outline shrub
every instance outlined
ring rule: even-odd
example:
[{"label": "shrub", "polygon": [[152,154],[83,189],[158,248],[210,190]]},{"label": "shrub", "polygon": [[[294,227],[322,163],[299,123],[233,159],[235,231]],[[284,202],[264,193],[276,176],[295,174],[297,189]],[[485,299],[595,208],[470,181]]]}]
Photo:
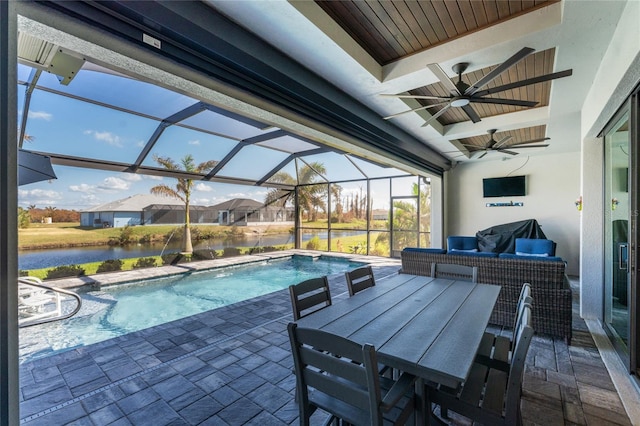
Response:
[{"label": "shrub", "polygon": [[178,253],[167,253],[161,255],[162,265],[174,265],[180,262],[180,260],[184,257],[182,254]]},{"label": "shrub", "polygon": [[259,246],[251,248],[248,252],[248,254],[250,254],[263,253],[276,251],[283,250],[283,248],[279,248],[274,246]]},{"label": "shrub", "polygon": [[311,250],[319,250],[320,244],[320,240],[318,236],[317,235],[313,237],[307,242],[306,249]]},{"label": "shrub", "polygon": [[225,247],[223,250],[222,256],[225,257],[231,257],[238,256],[242,254],[240,249],[235,247]]},{"label": "shrub", "polygon": [[77,265],[63,265],[53,268],[48,271],[45,279],[52,279],[68,277],[81,276],[85,275],[85,270]]},{"label": "shrub", "polygon": [[152,257],[147,257],[145,258],[139,258],[132,266],[133,269],[146,268],[155,267],[156,265],[156,259]]},{"label": "shrub", "polygon": [[107,272],[120,271],[122,270],[123,262],[119,259],[111,259],[103,262],[99,265],[96,272],[99,273]]},{"label": "shrub", "polygon": [[152,235],[150,234],[145,234],[140,237],[138,241],[139,243],[144,244],[151,243],[152,241]]},{"label": "shrub", "polygon": [[197,250],[190,254],[191,255],[187,255],[180,253],[168,253],[161,256],[162,261],[162,265],[173,265],[181,263],[187,263],[192,261],[207,260],[215,259],[217,256],[216,250]]},{"label": "shrub", "polygon": [[109,245],[113,245],[121,245],[120,246],[129,244],[133,242],[133,229],[127,224],[126,226],[120,229],[118,236],[114,237],[110,237]]}]

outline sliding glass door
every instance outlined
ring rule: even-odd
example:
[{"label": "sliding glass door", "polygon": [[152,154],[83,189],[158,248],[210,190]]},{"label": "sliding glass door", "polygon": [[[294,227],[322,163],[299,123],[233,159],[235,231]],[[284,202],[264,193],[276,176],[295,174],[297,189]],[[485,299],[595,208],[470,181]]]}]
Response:
[{"label": "sliding glass door", "polygon": [[629,127],[629,115],[628,111],[605,133],[605,239],[604,243],[605,271],[605,321],[614,337],[614,341],[620,350],[628,352],[630,331],[629,326],[630,285],[629,274],[629,224],[630,220],[629,179],[629,150],[630,146]]},{"label": "sliding glass door", "polygon": [[638,231],[637,227],[638,211],[638,116],[639,92],[636,92],[616,116],[604,130],[605,168],[604,193],[604,290],[604,319],[605,327],[617,351],[630,372],[638,377],[638,371],[640,352],[638,345],[638,334],[640,330],[638,314],[638,285],[637,281],[638,249]]}]

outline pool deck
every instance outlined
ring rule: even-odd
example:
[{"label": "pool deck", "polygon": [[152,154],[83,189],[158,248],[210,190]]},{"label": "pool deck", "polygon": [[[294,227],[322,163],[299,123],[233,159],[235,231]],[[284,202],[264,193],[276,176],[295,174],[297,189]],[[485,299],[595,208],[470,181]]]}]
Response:
[{"label": "pool deck", "polygon": [[[298,411],[294,401],[295,384],[286,326],[293,318],[287,289],[102,342],[25,363],[20,366],[20,396],[21,424],[30,425],[254,425],[298,424]],[[577,288],[574,303],[574,337],[570,346],[559,339],[535,335],[528,355],[522,406],[524,424],[632,425],[586,324],[577,314]],[[318,252],[293,251],[210,261],[168,268],[204,269],[295,253],[317,256]],[[395,259],[331,253],[335,255],[372,264],[377,279],[397,273],[400,263]],[[91,279],[103,285],[119,280],[129,281],[155,276],[160,268],[102,275]],[[334,300],[348,297],[344,277],[336,274],[329,279]],[[450,424],[465,425],[467,420],[454,416]],[[324,420],[323,413],[316,413],[312,423],[321,424]]]}]

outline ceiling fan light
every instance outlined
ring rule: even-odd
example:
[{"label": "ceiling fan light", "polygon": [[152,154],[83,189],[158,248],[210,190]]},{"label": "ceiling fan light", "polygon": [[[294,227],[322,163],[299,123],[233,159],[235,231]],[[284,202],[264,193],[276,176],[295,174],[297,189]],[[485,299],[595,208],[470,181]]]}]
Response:
[{"label": "ceiling fan light", "polygon": [[455,99],[451,102],[451,106],[454,107],[463,107],[467,105],[469,105],[470,101],[468,99],[464,98],[457,98],[459,99]]}]

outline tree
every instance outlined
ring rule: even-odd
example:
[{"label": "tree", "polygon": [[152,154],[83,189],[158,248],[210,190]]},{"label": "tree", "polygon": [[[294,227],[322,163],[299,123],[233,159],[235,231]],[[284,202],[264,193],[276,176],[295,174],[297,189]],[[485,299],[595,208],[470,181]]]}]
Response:
[{"label": "tree", "polygon": [[[188,178],[174,178],[178,180],[175,189],[165,184],[160,184],[153,187],[149,190],[152,194],[176,198],[185,203],[185,220],[183,238],[183,253],[189,254],[193,252],[191,240],[190,223],[190,199],[193,186],[193,180]],[[207,173],[219,163],[213,159],[196,165],[194,161],[193,156],[189,154],[182,158],[179,164],[169,157],[162,157],[154,155],[153,159],[167,170],[176,171],[184,171],[199,174]]]},{"label": "tree", "polygon": [[[327,212],[325,200],[326,194],[326,185],[317,185],[319,176],[326,173],[326,168],[321,162],[313,162],[300,168],[297,180],[286,172],[278,172],[271,178],[271,182],[292,185],[301,185],[298,190],[298,213],[301,219],[303,213],[307,212],[307,221],[316,221],[318,209]],[[276,188],[270,190],[265,197],[265,204],[282,203],[278,205],[284,205],[293,198],[294,192]],[[337,188],[332,189],[335,192]]]},{"label": "tree", "polygon": [[18,228],[21,229],[29,227],[31,221],[30,212],[26,210],[21,207],[18,207]]},{"label": "tree", "polygon": [[54,214],[57,209],[56,207],[52,206],[49,206],[45,207],[46,216],[51,218],[51,222],[55,222],[54,218]]}]

